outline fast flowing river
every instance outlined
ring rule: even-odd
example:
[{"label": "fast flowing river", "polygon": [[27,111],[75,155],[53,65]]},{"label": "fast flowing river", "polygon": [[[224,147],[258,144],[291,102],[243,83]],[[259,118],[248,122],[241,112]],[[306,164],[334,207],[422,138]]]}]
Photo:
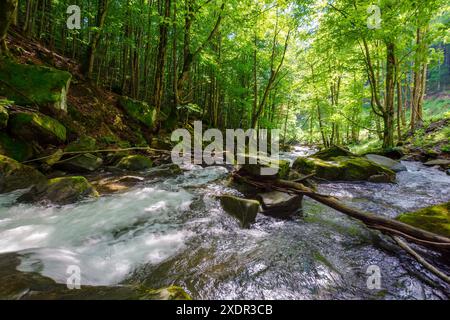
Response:
[{"label": "fast flowing river", "polygon": [[[142,284],[154,289],[174,284],[183,287],[195,299],[449,299],[450,287],[439,281],[379,233],[368,231],[361,223],[305,197],[304,206],[305,216],[286,221],[278,220],[260,215],[250,230],[242,230],[235,220],[222,210],[216,196],[225,193],[239,194],[227,184],[227,169],[220,167],[204,168],[193,166],[182,175],[162,180],[146,181],[124,193],[107,196],[63,207],[41,207],[14,203],[20,192],[0,196],[0,254],[15,253],[21,261],[17,269],[23,272],[37,272],[60,283],[66,283],[68,266],[74,265],[80,267],[83,285]],[[347,183],[321,184],[318,191],[338,197],[350,205],[382,215],[394,217],[401,213],[450,200],[450,176],[434,168],[427,168],[420,163],[404,162],[409,171],[397,174],[398,184]],[[381,289],[370,289],[367,284],[369,266],[378,266],[381,277]],[[420,251],[424,256],[446,273],[450,273],[450,263],[435,253]],[[297,147],[293,153],[282,156],[289,159],[308,154],[308,149]]]}]

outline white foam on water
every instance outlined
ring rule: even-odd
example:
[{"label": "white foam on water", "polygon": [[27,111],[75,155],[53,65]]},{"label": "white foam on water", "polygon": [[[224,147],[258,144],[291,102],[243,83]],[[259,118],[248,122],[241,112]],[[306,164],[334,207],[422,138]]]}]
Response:
[{"label": "white foam on water", "polygon": [[[81,270],[82,285],[107,285],[116,284],[125,279],[133,270],[145,263],[158,263],[175,254],[183,248],[191,233],[183,224],[182,216],[188,210],[193,198],[191,194],[182,189],[175,192],[152,187],[137,189],[123,194],[63,207],[41,207],[25,205],[0,208],[0,253],[21,251],[22,262],[18,269],[22,271],[36,271],[61,283],[65,283],[68,277],[67,268],[72,265],[78,266]],[[4,198],[2,203],[8,203]]]}]

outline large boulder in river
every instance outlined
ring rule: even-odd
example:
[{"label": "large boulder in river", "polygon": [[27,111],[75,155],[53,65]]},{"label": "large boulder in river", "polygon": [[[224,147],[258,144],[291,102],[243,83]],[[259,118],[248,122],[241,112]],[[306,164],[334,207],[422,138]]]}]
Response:
[{"label": "large boulder in river", "polygon": [[429,207],[419,210],[415,212],[405,213],[397,217],[397,220],[422,229],[444,236],[450,238],[450,202],[446,203]]},{"label": "large boulder in river", "polygon": [[101,167],[103,163],[102,159],[92,154],[87,153],[85,154],[81,154],[58,162],[56,166],[58,168],[70,172],[79,173],[88,172],[92,172],[96,170]]},{"label": "large boulder in river", "polygon": [[371,161],[379,165],[387,168],[395,172],[398,172],[407,171],[407,169],[403,164],[399,162],[383,156],[373,154],[369,154],[365,156],[365,157]]},{"label": "large boulder in river", "polygon": [[150,106],[145,102],[134,100],[128,97],[122,96],[119,100],[120,105],[126,112],[130,117],[144,125],[150,129],[154,127],[156,119],[156,109]]},{"label": "large boulder in river", "polygon": [[0,155],[0,193],[5,193],[28,188],[34,185],[39,184],[47,180],[42,173],[30,166],[25,165],[21,164],[13,159]]},{"label": "large boulder in river", "polygon": [[353,154],[353,153],[346,149],[342,147],[334,145],[326,149],[324,149],[310,156],[313,158],[315,158],[323,160],[328,160],[335,157],[344,156],[357,156]]},{"label": "large boulder in river", "polygon": [[258,212],[260,207],[259,201],[254,200],[244,199],[236,197],[229,195],[224,195],[220,197],[220,201],[222,206],[225,211],[239,220],[242,228],[249,228],[250,224],[254,223]]},{"label": "large boulder in river", "polygon": [[35,141],[41,144],[50,144],[57,145],[66,142],[66,128],[58,121],[39,112],[21,111],[14,111],[10,113],[9,125],[8,126],[10,131],[13,135],[26,141]]},{"label": "large boulder in river", "polygon": [[280,160],[272,159],[268,157],[259,155],[261,156],[256,157],[248,156],[245,157],[245,164],[240,164],[239,172],[243,174],[266,179],[288,179],[290,170],[290,162],[286,160]]},{"label": "large boulder in river", "polygon": [[37,202],[46,203],[51,203],[59,205],[64,205],[73,203],[88,197],[98,197],[98,194],[94,187],[88,182],[86,178],[79,176],[75,176],[71,177],[64,177],[51,179],[44,183],[39,184],[33,187],[30,191],[19,197],[18,201],[25,203],[33,203]]},{"label": "large boulder in river", "polygon": [[62,71],[47,67],[34,65],[19,64],[10,60],[4,60],[0,66],[0,92],[0,96],[3,96],[13,101],[18,105],[36,105],[56,111],[67,112],[67,94],[71,79],[71,74],[65,71]]},{"label": "large boulder in river", "polygon": [[152,160],[144,156],[140,155],[132,155],[124,157],[119,161],[119,162],[116,167],[123,170],[134,171],[140,171],[145,170],[150,168],[154,165],[153,164]]},{"label": "large boulder in river", "polygon": [[303,196],[299,195],[289,195],[289,194],[277,191],[268,192],[259,194],[258,197],[261,203],[263,209],[262,213],[265,215],[281,219],[286,219],[291,217],[302,213],[302,206]]},{"label": "large boulder in river", "polygon": [[426,166],[432,167],[433,166],[438,166],[445,170],[446,169],[450,169],[450,160],[446,159],[434,159],[436,160],[432,160],[425,163],[423,164]]},{"label": "large boulder in river", "polygon": [[[299,157],[294,163],[293,168],[304,174],[308,174],[315,173],[315,177],[331,181],[369,181],[370,178],[374,176],[385,176],[382,182],[395,182],[396,174],[391,170],[381,166],[363,157],[339,157],[331,158],[328,162],[320,159]],[[380,182],[379,178],[371,182]]]}]

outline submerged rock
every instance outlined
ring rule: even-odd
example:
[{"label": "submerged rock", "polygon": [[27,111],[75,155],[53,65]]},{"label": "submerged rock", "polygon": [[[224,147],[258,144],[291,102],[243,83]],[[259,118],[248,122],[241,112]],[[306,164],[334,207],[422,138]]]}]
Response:
[{"label": "submerged rock", "polygon": [[153,164],[152,160],[144,156],[140,155],[131,155],[122,158],[117,165],[117,168],[124,170],[135,171],[140,171],[145,170],[150,168],[154,165]]},{"label": "submerged rock", "polygon": [[397,217],[397,220],[422,229],[444,236],[450,238],[450,202],[428,207],[415,212],[405,213]]},{"label": "submerged rock", "polygon": [[384,181],[395,182],[396,174],[392,171],[375,163],[374,163],[363,157],[336,157],[326,161],[320,159],[299,157],[294,163],[293,168],[304,174],[310,174],[315,172],[315,177],[331,181],[368,181],[373,176],[383,175],[387,177]]},{"label": "submerged rock", "polygon": [[323,160],[328,160],[335,157],[344,156],[348,156],[346,157],[352,156],[356,156],[348,150],[342,147],[336,145],[329,148],[320,151],[312,155],[311,157]]},{"label": "submerged rock", "polygon": [[129,116],[135,120],[141,123],[150,129],[154,127],[155,122],[156,118],[156,109],[150,106],[145,102],[134,100],[128,97],[123,96],[119,99],[119,103]]},{"label": "submerged rock", "polygon": [[86,178],[79,176],[74,176],[72,177],[64,177],[51,179],[44,183],[39,184],[33,187],[30,191],[19,197],[18,202],[27,203],[41,202],[46,203],[51,203],[59,205],[64,205],[73,203],[88,197],[98,197],[98,194],[94,187],[88,182]]},{"label": "submerged rock", "polygon": [[[67,112],[67,94],[71,79],[71,74],[67,72],[47,67],[41,66],[16,63],[10,60],[4,60],[0,67],[0,78],[4,83],[0,82],[0,96],[4,96],[13,101],[19,105],[27,105],[36,104],[42,107],[49,107],[53,110]],[[16,90],[11,90],[12,86]]]},{"label": "submerged rock", "polygon": [[10,114],[9,126],[8,124],[9,129],[13,135],[26,141],[35,141],[41,144],[52,144],[57,145],[66,141],[66,128],[59,122],[57,120],[38,112],[22,111],[15,111]]},{"label": "submerged rock", "polygon": [[96,170],[101,167],[103,163],[103,159],[91,154],[87,153],[85,154],[80,154],[65,160],[60,161],[57,165],[57,167],[63,170],[76,173],[83,172],[92,172]]},{"label": "submerged rock", "polygon": [[303,196],[297,195],[290,195],[282,192],[275,191],[259,194],[258,197],[261,203],[263,209],[262,213],[266,215],[271,216],[277,218],[284,219],[288,218],[292,216],[301,214],[302,210],[302,206]]},{"label": "submerged rock", "polygon": [[5,193],[28,188],[34,185],[39,184],[47,180],[42,173],[30,166],[25,165],[21,164],[13,159],[0,155],[0,193]]},{"label": "submerged rock", "polygon": [[405,166],[399,162],[383,156],[373,154],[369,154],[365,156],[365,157],[371,161],[379,165],[387,168],[395,172],[398,172],[407,171],[407,170],[406,166]]},{"label": "submerged rock", "polygon": [[220,197],[220,201],[222,206],[225,211],[239,220],[242,228],[249,228],[251,224],[255,222],[256,217],[260,207],[259,201],[244,199],[228,195],[224,195]]}]

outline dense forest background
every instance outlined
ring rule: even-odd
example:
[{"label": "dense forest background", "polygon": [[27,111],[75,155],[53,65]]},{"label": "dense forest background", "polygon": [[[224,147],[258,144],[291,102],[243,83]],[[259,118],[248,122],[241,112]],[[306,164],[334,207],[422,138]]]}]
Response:
[{"label": "dense forest background", "polygon": [[[282,128],[285,141],[291,140],[324,144],[355,144],[373,137],[382,142],[383,147],[392,147],[403,139],[404,133],[419,129],[429,116],[423,109],[428,97],[440,113],[448,113],[450,81],[450,9],[446,0],[389,0],[373,1],[337,0],[333,1],[313,0],[296,1],[234,0],[20,0],[11,22],[28,37],[39,40],[50,48],[81,63],[80,73],[97,85],[114,92],[147,102],[156,108],[160,127],[171,128],[188,113],[194,114],[209,126],[221,128]],[[73,12],[67,9],[71,4],[81,7],[81,29],[68,29],[67,21]]]}]

